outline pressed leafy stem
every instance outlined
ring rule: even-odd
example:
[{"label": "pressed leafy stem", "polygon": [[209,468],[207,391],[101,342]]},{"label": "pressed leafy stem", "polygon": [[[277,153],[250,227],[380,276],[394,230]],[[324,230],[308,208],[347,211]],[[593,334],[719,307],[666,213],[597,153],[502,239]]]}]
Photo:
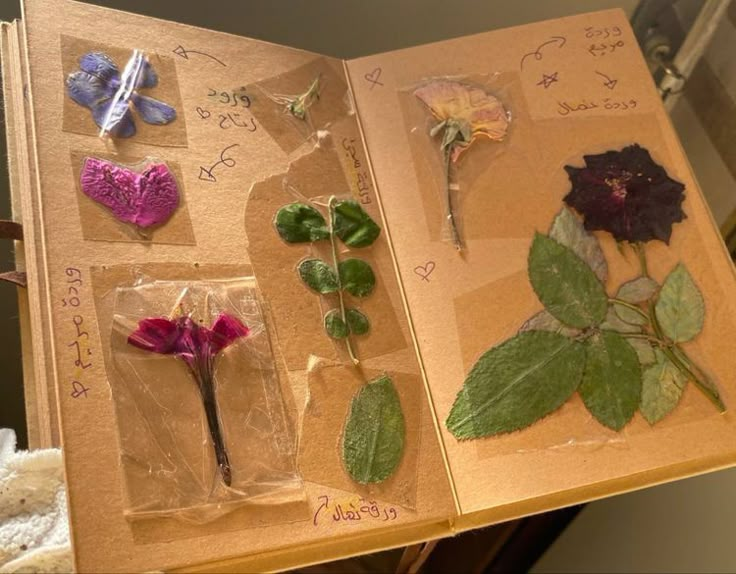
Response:
[{"label": "pressed leafy stem", "polygon": [[535,292],[547,311],[564,324],[572,327],[581,328],[596,326],[604,320],[607,310],[607,298],[604,288],[588,265],[569,248],[544,235],[537,233],[534,238],[529,256],[529,277]]},{"label": "pressed leafy stem", "polygon": [[472,368],[446,422],[447,427],[454,436],[460,439],[467,439],[506,433],[526,427],[560,407],[574,393],[580,382],[584,361],[584,348],[579,342],[556,333],[543,331],[531,331],[521,333],[484,353]]},{"label": "pressed leafy stem", "polygon": [[315,291],[322,294],[327,294],[336,292],[339,287],[337,277],[333,268],[320,259],[304,259],[298,266],[298,271],[301,278],[305,284]]},{"label": "pressed leafy stem", "polygon": [[366,262],[360,259],[354,258],[349,258],[340,262],[338,266],[341,287],[355,297],[364,297],[370,294],[373,290],[375,286],[375,275],[370,265]]},{"label": "pressed leafy stem", "polygon": [[335,203],[334,208],[334,219],[333,228],[334,232],[347,246],[357,248],[369,246],[376,240],[380,233],[380,228],[373,220],[363,209],[357,201],[351,200],[343,200]]},{"label": "pressed leafy stem", "polygon": [[636,352],[619,333],[611,331],[603,331],[585,340],[585,368],[579,392],[587,408],[600,423],[614,430],[621,430],[633,416],[639,405],[641,390],[641,371]]},{"label": "pressed leafy stem", "polygon": [[343,460],[347,471],[353,479],[360,484],[379,483],[391,476],[400,463],[404,447],[405,437],[405,422],[398,394],[390,377],[384,375],[364,385],[352,400],[343,436]]},{"label": "pressed leafy stem", "polygon": [[686,378],[677,367],[670,362],[662,351],[655,350],[655,362],[645,370],[643,374],[641,402],[640,410],[645,419],[652,425],[658,422],[673,410],[679,402],[687,382]]},{"label": "pressed leafy stem", "polygon": [[311,206],[301,203],[292,203],[279,209],[274,220],[275,227],[283,240],[289,243],[298,243],[318,241],[328,239],[330,234],[325,219],[318,210]]},{"label": "pressed leafy stem", "polygon": [[685,342],[691,340],[702,330],[705,311],[703,297],[685,266],[680,263],[670,273],[665,280],[660,291],[655,308],[656,317],[665,335],[675,342]]}]

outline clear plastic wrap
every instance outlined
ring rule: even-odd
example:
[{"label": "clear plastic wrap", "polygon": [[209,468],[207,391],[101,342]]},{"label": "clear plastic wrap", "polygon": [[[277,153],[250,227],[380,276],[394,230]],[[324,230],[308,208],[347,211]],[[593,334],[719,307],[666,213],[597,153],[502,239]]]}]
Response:
[{"label": "clear plastic wrap", "polygon": [[273,505],[304,499],[303,483],[296,467],[294,430],[287,416],[263,311],[253,279],[221,281],[145,281],[115,290],[110,356],[114,372],[110,379],[116,411],[126,498],[126,514],[129,519],[170,516],[194,522],[208,522],[244,504]]}]

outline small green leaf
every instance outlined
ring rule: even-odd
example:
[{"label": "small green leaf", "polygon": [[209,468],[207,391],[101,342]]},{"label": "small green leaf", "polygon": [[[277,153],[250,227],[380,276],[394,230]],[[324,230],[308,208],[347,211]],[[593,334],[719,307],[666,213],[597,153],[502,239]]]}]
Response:
[{"label": "small green leaf", "polygon": [[656,359],[655,355],[655,351],[651,344],[647,340],[634,338],[626,338],[629,344],[633,347],[637,354],[641,366],[645,366],[654,363]]},{"label": "small green leaf", "polygon": [[621,430],[633,416],[639,405],[642,381],[641,370],[636,352],[619,333],[611,331],[603,331],[586,340],[586,364],[579,392],[587,408],[600,423],[616,431]]},{"label": "small green leaf", "polygon": [[331,267],[323,261],[318,259],[305,259],[298,265],[298,272],[301,278],[310,288],[319,293],[324,294],[332,293],[337,291],[339,287],[336,275],[332,267]]},{"label": "small green leaf", "polygon": [[[621,285],[616,295],[616,298],[634,304],[642,303],[649,300],[656,292],[659,286],[655,281],[647,277],[639,277]],[[616,313],[621,320],[633,325],[642,325],[648,321],[639,313],[622,305],[618,304],[615,308]]]},{"label": "small green leaf", "polygon": [[678,404],[687,381],[679,369],[669,361],[662,351],[655,350],[655,363],[644,371],[643,378],[640,410],[645,419],[652,425],[658,422],[673,410]]},{"label": "small green leaf", "polygon": [[325,314],[324,321],[325,330],[330,337],[334,339],[343,339],[349,335],[349,329],[347,324],[343,320],[341,316],[340,311],[336,309],[332,309]]},{"label": "small green leaf", "polygon": [[284,241],[291,243],[313,242],[329,238],[329,231],[323,216],[314,207],[301,203],[292,203],[279,209],[274,219],[274,223],[279,234]]},{"label": "small green leaf", "polygon": [[701,293],[684,265],[680,263],[674,269],[666,278],[660,291],[655,308],[656,317],[665,335],[676,342],[684,342],[693,339],[702,329],[705,311],[703,298]]},{"label": "small green leaf", "polygon": [[347,471],[353,479],[360,484],[379,483],[391,476],[398,466],[403,453],[405,437],[405,423],[398,395],[390,378],[384,375],[363,386],[352,400],[343,436],[343,460]]},{"label": "small green leaf", "polygon": [[561,244],[570,248],[591,268],[603,284],[607,278],[607,263],[597,238],[585,229],[580,219],[571,212],[567,207],[563,207],[554,220],[550,228],[549,237]]},{"label": "small green leaf", "polygon": [[580,334],[580,330],[568,327],[563,324],[545,310],[543,310],[534,315],[523,324],[519,330],[521,332],[536,330],[556,332],[569,337],[573,337]]},{"label": "small green leaf", "polygon": [[622,320],[617,313],[618,305],[611,305],[606,315],[604,322],[600,324],[600,329],[616,331],[620,333],[641,333],[641,327],[639,326],[628,323]]},{"label": "small green leaf", "polygon": [[365,297],[371,293],[375,285],[375,276],[373,271],[369,264],[361,259],[353,258],[342,260],[338,265],[341,286],[352,295],[356,297]]},{"label": "small green leaf", "polygon": [[530,251],[528,269],[530,281],[538,297],[547,310],[556,318],[570,327],[585,328],[600,324],[605,317],[607,310],[607,298],[604,288],[588,265],[569,248],[537,232]]},{"label": "small green leaf", "polygon": [[521,333],[484,353],[471,369],[446,421],[447,428],[457,439],[470,439],[510,432],[529,426],[558,408],[574,393],[580,382],[584,365],[584,347],[576,341],[559,334],[545,331],[529,331]]},{"label": "small green leaf", "polygon": [[346,311],[347,324],[351,333],[358,335],[365,335],[370,329],[370,324],[368,319],[364,314],[357,310],[349,307]]},{"label": "small green leaf", "polygon": [[355,200],[342,200],[334,204],[334,212],[333,229],[336,234],[347,246],[356,248],[370,246],[380,234],[380,228]]}]

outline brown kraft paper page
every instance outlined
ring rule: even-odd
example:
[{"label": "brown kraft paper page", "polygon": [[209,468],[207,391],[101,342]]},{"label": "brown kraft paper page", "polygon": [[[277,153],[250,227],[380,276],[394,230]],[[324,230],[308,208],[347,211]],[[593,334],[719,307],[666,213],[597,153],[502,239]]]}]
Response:
[{"label": "brown kraft paper page", "polygon": [[187,203],[187,194],[184,188],[184,180],[180,166],[175,162],[165,162],[175,177],[178,188],[180,204],[169,220],[145,232],[148,237],[141,236],[137,231],[136,226],[118,220],[109,209],[84,194],[81,189],[80,177],[86,158],[92,157],[110,161],[136,170],[143,169],[148,165],[161,161],[156,156],[140,157],[74,150],[71,155],[72,172],[76,186],[82,235],[85,240],[90,240],[195,245],[195,239]]},{"label": "brown kraft paper page", "polygon": [[[282,241],[274,227],[273,220],[279,208],[293,202],[315,197],[324,198],[332,192],[343,198],[350,190],[336,153],[326,141],[322,146],[292,163],[286,176],[275,176],[254,185],[248,200],[246,211],[246,230],[253,267],[260,286],[272,309],[279,339],[289,370],[306,370],[310,355],[332,360],[346,359],[343,342],[330,339],[324,331],[322,301],[333,306],[332,297],[323,297],[309,289],[301,280],[297,272],[298,262],[314,253],[329,261],[329,245],[313,247],[309,244],[289,245]],[[365,360],[408,348],[403,330],[395,310],[399,300],[383,233],[373,246],[350,250],[350,256],[364,259],[370,263],[376,275],[376,288],[369,296],[354,301],[355,305],[371,319],[371,329],[367,335],[353,338],[358,355]],[[380,220],[374,212],[370,213],[376,220]]]},{"label": "brown kraft paper page", "polygon": [[[350,113],[347,87],[343,78],[342,61],[328,58],[318,58],[304,65],[285,73],[262,81],[246,88],[251,100],[250,111],[260,124],[288,155],[312,138],[316,131],[326,129],[334,122]],[[318,97],[307,109],[305,120],[296,118],[285,109],[288,104],[274,101],[274,97],[296,97],[306,92],[317,77],[320,78]]]},{"label": "brown kraft paper page", "polygon": [[[153,467],[162,453],[154,444],[147,450],[141,450],[140,432],[120,432],[125,429],[150,428],[150,423],[142,412],[131,403],[132,394],[122,392],[120,372],[114,366],[109,349],[120,346],[119,335],[113,332],[113,309],[117,290],[122,286],[133,285],[136,280],[175,281],[187,281],[230,280],[249,276],[250,268],[246,265],[214,265],[184,266],[177,264],[146,264],[133,267],[126,265],[91,269],[95,303],[103,345],[106,370],[111,383],[119,387],[115,397],[115,408],[126,424],[118,430],[123,452],[137,452]],[[210,522],[199,524],[172,517],[141,514],[141,518],[128,523],[134,537],[140,544],[199,536],[216,532],[260,527],[272,524],[307,520],[311,515],[309,504],[304,499],[273,505],[261,505],[256,501],[239,506]],[[153,504],[170,498],[170,494],[151,491],[156,486],[134,459],[123,455],[121,470],[126,477],[127,507],[134,511],[138,505],[144,511]],[[178,411],[191,408],[192,412],[181,420],[202,418],[201,405],[194,385],[182,384],[171,408]],[[155,377],[154,367],[163,376],[181,376],[182,382],[187,382],[183,367],[177,360],[149,362],[145,371]],[[286,412],[291,421],[291,427],[295,426],[295,407],[283,364],[277,360],[276,365]],[[187,460],[196,461],[204,453],[203,463],[210,458],[211,444],[204,448],[193,444]],[[230,450],[231,462],[236,465],[241,448],[233,433],[224,428],[226,435],[232,436]],[[233,362],[225,360],[219,368],[223,369],[223,381],[228,379],[227,372],[232,370]],[[232,403],[238,399],[233,395],[232,399],[221,399],[219,403],[228,409],[237,408]],[[287,458],[294,458],[296,453],[292,444],[292,454],[284,453]],[[244,371],[240,366],[239,375]]]},{"label": "brown kraft paper page", "polygon": [[[651,484],[655,480],[671,480],[735,462],[734,405],[736,360],[723,333],[733,332],[734,271],[640,54],[633,34],[622,11],[608,11],[522,26],[348,62],[356,102],[404,286],[462,514],[486,511],[497,519],[510,519],[524,510],[536,512]],[[470,369],[481,354],[511,336],[542,306],[528,283],[527,258],[535,231],[546,233],[571,187],[564,165],[583,167],[583,156],[622,148],[635,142],[650,151],[654,161],[685,186],[684,220],[674,225],[670,245],[655,240],[646,244],[650,275],[660,283],[678,261],[686,266],[705,299],[705,324],[696,339],[685,344],[688,353],[715,381],[728,410],[722,415],[689,384],[679,406],[652,428],[638,414],[621,433],[610,432],[591,419],[579,398],[572,399],[557,412],[520,431],[492,438],[458,441],[446,428],[446,419]],[[471,196],[487,203],[474,209],[462,204],[467,250],[459,257],[453,246],[439,242],[442,213],[436,191],[426,192],[422,166],[417,164],[413,134],[396,132],[396,125],[406,125],[404,90],[429,78],[480,75],[490,70],[518,76],[521,89],[516,101],[503,102],[513,113],[507,151],[489,160],[485,176],[506,177],[505,170],[520,172],[502,190],[489,183]],[[610,234],[598,233],[609,268],[608,293],[638,274],[638,263],[632,254],[620,255]],[[426,206],[427,198],[436,203],[436,214],[416,218],[417,206]],[[516,138],[524,138],[516,166],[509,166]],[[382,86],[372,86],[363,77],[380,68]],[[606,30],[618,36],[601,48]],[[474,145],[465,154],[482,154],[484,148]],[[473,235],[483,225],[492,232]]]},{"label": "brown kraft paper page", "polygon": [[[421,435],[421,419],[426,416],[426,403],[422,400],[423,388],[421,378],[417,375],[393,372],[387,373],[393,381],[399,395],[405,420],[406,432],[405,446],[401,462],[393,475],[384,482],[373,485],[360,485],[351,480],[344,470],[340,457],[341,445],[335,430],[343,427],[353,397],[365,381],[349,366],[320,362],[309,371],[309,397],[304,418],[299,449],[299,467],[305,480],[357,494],[365,499],[378,499],[410,509],[416,508],[416,485]],[[380,371],[366,371],[365,378],[371,380],[384,374]]]},{"label": "brown kraft paper page", "polygon": [[[126,140],[168,147],[184,147],[188,146],[187,133],[182,100],[179,89],[175,63],[171,57],[145,53],[158,76],[158,83],[154,88],[141,89],[141,95],[149,96],[166,103],[176,109],[177,117],[167,125],[152,125],[144,122],[137,112],[133,113],[137,133],[130,138],[113,138],[119,146]],[[65,83],[67,76],[79,69],[79,58],[90,52],[104,52],[116,63],[119,72],[122,73],[136,46],[124,47],[107,45],[65,35],[61,35],[61,52],[63,75],[58,81],[59,89],[64,91],[63,118],[63,131],[98,137],[100,130],[93,118],[91,110],[73,101],[66,92]]]}]

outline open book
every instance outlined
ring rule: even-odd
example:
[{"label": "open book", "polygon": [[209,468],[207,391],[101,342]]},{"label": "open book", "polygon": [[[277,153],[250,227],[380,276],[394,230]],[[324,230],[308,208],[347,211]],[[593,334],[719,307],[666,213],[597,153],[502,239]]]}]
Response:
[{"label": "open book", "polygon": [[14,205],[26,237],[17,262],[28,272],[28,298],[23,317],[26,385],[33,444],[63,445],[75,561],[81,571],[282,569],[425,540],[732,465],[736,462],[736,357],[733,352],[735,272],[622,11],[607,11],[523,26],[348,61],[65,0],[26,0],[23,21],[2,27],[3,74]]}]

